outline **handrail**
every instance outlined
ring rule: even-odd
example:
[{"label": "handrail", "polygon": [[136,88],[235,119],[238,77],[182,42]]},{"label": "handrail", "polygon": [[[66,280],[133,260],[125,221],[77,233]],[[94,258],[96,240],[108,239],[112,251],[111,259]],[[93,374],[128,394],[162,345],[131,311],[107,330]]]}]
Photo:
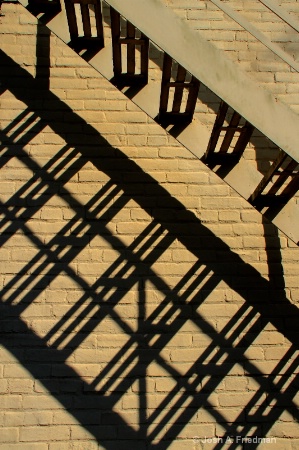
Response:
[{"label": "handrail", "polygon": [[[167,55],[204,84],[223,100],[221,104],[228,103],[235,111],[233,117],[243,116],[247,121],[275,143],[293,159],[291,171],[299,160],[298,140],[299,136],[298,115],[287,106],[276,100],[272,94],[268,92],[243,72],[215,46],[191,28],[160,0],[125,0],[104,0],[107,4],[124,17],[126,21],[137,28]],[[224,181],[247,200],[256,187],[261,185],[261,175],[252,164],[241,158],[228,173],[224,174]],[[211,137],[209,129],[194,120],[178,136],[174,135],[185,147],[197,157],[201,159]],[[289,202],[269,219],[280,228],[295,242],[299,242],[298,229],[299,209],[294,207],[294,202]],[[87,59],[89,64],[109,80],[113,80],[111,45],[104,47],[101,52],[92,52]],[[158,109],[154,106],[157,92],[155,83],[148,83],[133,98],[134,103],[155,120]],[[45,21],[50,30],[66,43],[70,45],[69,23],[63,3],[61,11]],[[297,185],[289,183],[288,192],[282,191],[287,195],[294,191]],[[18,0],[26,8],[31,0]],[[259,188],[259,197],[266,197]],[[238,145],[242,140],[239,136],[234,151]],[[275,191],[279,186],[276,182]],[[267,175],[267,182],[271,179]],[[247,129],[245,125],[241,130]],[[288,229],[284,226],[288,223]]]},{"label": "handrail", "polygon": [[273,0],[258,0],[262,3],[275,14],[296,31],[299,32],[299,21],[291,16],[278,4]]},{"label": "handrail", "polygon": [[[240,14],[235,11],[226,4],[225,4],[220,0],[210,0],[214,4],[226,14],[230,17],[263,44],[279,57],[285,62],[298,72],[299,72],[299,63],[296,61],[287,53],[280,47],[269,39],[245,18]],[[263,3],[269,3],[271,2],[260,0]]]},{"label": "handrail", "polygon": [[168,54],[255,127],[298,162],[299,162],[299,117],[291,108],[274,98],[274,96],[237,67],[235,63],[227,58],[218,48],[190,27],[168,7],[159,0],[128,0],[124,1],[116,0],[104,0],[115,9],[142,32],[155,44]]}]

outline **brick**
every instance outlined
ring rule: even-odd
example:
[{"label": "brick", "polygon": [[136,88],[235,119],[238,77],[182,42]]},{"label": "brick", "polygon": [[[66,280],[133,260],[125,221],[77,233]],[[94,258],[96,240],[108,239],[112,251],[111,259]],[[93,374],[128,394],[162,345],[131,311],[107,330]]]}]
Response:
[{"label": "brick", "polygon": [[296,423],[290,423],[286,424],[285,422],[276,422],[271,429],[271,434],[272,436],[276,436],[280,438],[298,439],[299,437],[299,425]]},{"label": "brick", "polygon": [[47,450],[100,450],[105,449],[95,441],[86,440],[74,441],[74,440],[71,442],[67,442],[69,441],[63,442],[61,441],[58,443],[53,442],[49,443],[49,449],[47,446]]},{"label": "brick", "polygon": [[[252,393],[242,392],[241,392],[237,394],[229,393],[222,393],[218,395],[219,399],[219,405],[223,407],[234,407],[238,406],[239,407],[246,406],[250,401],[253,395]],[[261,404],[266,398],[266,394],[262,394],[259,398],[258,402],[255,403],[257,404]]]},{"label": "brick", "polygon": [[[43,337],[59,323],[60,330],[49,342],[50,346],[64,329],[66,338],[60,346],[61,352],[47,353],[32,348],[30,355],[39,362],[32,370],[44,377],[60,377],[60,383],[52,383],[53,397],[47,394],[43,385],[7,353],[1,351],[0,386],[4,399],[0,415],[4,438],[11,428],[15,443],[4,442],[5,449],[40,450],[94,450],[98,447],[93,434],[105,436],[99,447],[119,448],[119,435],[128,430],[115,427],[115,414],[138,429],[141,384],[127,379],[127,373],[147,375],[148,415],[158,412],[169,393],[176,389],[178,381],[171,371],[184,376],[211,343],[219,342],[219,333],[236,319],[244,304],[244,298],[256,301],[268,299],[271,292],[267,280],[269,269],[274,275],[284,273],[285,302],[298,302],[297,249],[284,236],[262,222],[261,215],[230,189],[214,174],[91,68],[55,36],[51,36],[51,70],[50,83],[58,101],[44,98],[35,103],[33,91],[29,91],[31,109],[48,111],[46,127],[36,135],[28,129],[22,131],[15,125],[20,142],[11,149],[19,156],[23,142],[29,158],[7,159],[1,173],[1,199],[13,206],[12,195],[24,198],[24,221],[16,219],[12,226],[2,254],[0,287],[14,285],[2,298],[7,302],[15,295],[20,308],[25,307],[22,316],[36,335]],[[221,432],[227,423],[245,424],[258,416],[245,414],[245,408],[260,389],[260,377],[278,369],[289,349],[284,329],[268,325],[257,336],[244,330],[235,341],[249,343],[247,348],[227,350],[235,363],[207,364],[215,392],[204,391],[209,384],[197,385],[199,402],[209,400],[213,406],[208,411],[195,409],[189,424],[183,423],[189,396],[166,427],[175,438],[166,443],[167,447],[180,450],[194,447],[193,435]],[[238,65],[255,77],[269,90],[296,109],[298,75],[285,70],[279,61],[208,2],[195,0],[171,0],[166,3],[186,19],[190,26],[209,38]],[[5,52],[35,76],[36,45],[36,20],[19,5],[3,4],[10,11],[6,18],[1,18],[1,43]],[[116,385],[106,391],[114,405],[114,414],[90,415],[84,419],[94,428],[82,428],[54,397],[59,388],[75,406],[82,406],[75,393],[84,387],[86,405],[95,405],[93,380],[99,376],[98,390],[111,381],[119,368],[117,389],[127,389],[122,383],[130,383],[126,392],[113,393]],[[51,261],[55,274],[47,276],[49,267],[42,268],[43,274],[35,277],[34,284],[41,283],[37,293],[22,287],[25,278],[19,271],[47,244],[55,251],[53,238],[61,244],[60,258],[67,251],[74,276],[58,273],[67,267],[58,261]],[[34,201],[30,196],[32,174],[31,157],[42,166],[60,167],[62,176],[49,196],[36,194]],[[277,448],[290,449],[297,445],[296,425],[291,415],[281,413],[276,423]],[[169,330],[169,335],[153,337],[149,344],[154,348],[143,353],[137,366],[135,361],[122,368],[146,326],[143,315],[148,318],[148,326],[159,333]],[[7,126],[22,113],[27,103],[21,95],[19,100],[7,89],[1,96],[3,113],[2,128]],[[244,14],[267,32],[279,30],[278,19],[272,20],[256,2],[247,2]],[[206,89],[201,88],[202,103],[197,106],[198,118],[211,127],[215,119],[216,99]],[[267,160],[276,152],[256,135],[243,156],[254,164],[256,159],[255,146],[263,148],[263,159],[258,159],[259,169],[268,170]],[[119,320],[91,318],[93,312],[84,310],[92,299],[85,300],[89,288],[92,298],[107,302],[108,311],[118,313]],[[150,256],[142,267],[130,254],[140,235],[148,248],[141,257]],[[128,201],[122,209],[117,209],[118,193],[102,194],[111,185],[125,191]],[[161,224],[173,234],[167,248],[160,248],[161,235],[152,235]],[[253,278],[246,278],[246,271],[252,267],[263,275],[263,291],[252,285]],[[204,267],[221,275],[210,279],[219,285],[210,288],[208,276],[198,288],[200,272]],[[103,201],[96,216],[83,206],[97,199]],[[83,154],[66,155],[63,145],[79,147]],[[97,132],[120,150],[102,147]],[[128,260],[129,270],[139,269],[139,277],[132,279],[129,271],[120,272]],[[160,71],[153,66],[162,62],[156,51],[151,73],[160,76]],[[24,350],[19,348],[19,356],[27,356],[26,349],[31,340],[24,335]],[[169,371],[154,361],[158,354],[169,365]],[[295,55],[296,41],[284,43],[286,49]],[[160,183],[160,190],[143,175],[142,170]],[[213,344],[207,359],[222,354]],[[88,124],[84,125],[65,107],[64,102]],[[244,1],[230,2],[237,11],[245,7]],[[174,303],[186,300],[191,303],[181,309]],[[48,39],[43,33],[39,42],[44,49]],[[66,167],[77,161],[80,168],[71,171]],[[58,362],[64,357],[64,348],[68,355],[67,365]],[[132,445],[132,440],[122,440],[124,449]],[[193,318],[196,311],[203,316],[202,322]],[[41,238],[40,249],[31,233]],[[138,448],[144,448],[144,442],[133,441]],[[205,231],[205,225],[215,236],[210,238]],[[195,274],[191,273],[196,262],[200,268]],[[180,316],[171,315],[171,304]],[[17,325],[12,321],[6,325],[16,330]],[[109,366],[114,357],[121,354],[117,362]],[[263,392],[256,403],[266,401]],[[177,208],[170,195],[182,204]],[[110,373],[100,379],[105,367]],[[40,61],[47,56],[39,49]],[[264,415],[256,426],[266,423]],[[80,223],[85,227],[75,236]],[[264,323],[268,320],[267,313],[262,312]],[[158,415],[152,429],[161,422]],[[174,402],[182,396],[179,391],[174,397]],[[10,76],[8,69],[4,68],[3,76]],[[173,407],[168,402],[164,414]],[[141,168],[140,172],[133,169],[135,163]],[[204,333],[207,322],[211,332]],[[48,176],[45,187],[52,185]],[[151,221],[155,227],[154,231],[148,227]],[[286,3],[290,10],[295,2]],[[127,350],[131,338],[134,344]],[[66,226],[68,235],[62,236]]]},{"label": "brick", "polygon": [[50,396],[44,395],[25,395],[23,401],[23,405],[24,409],[32,410],[40,410],[42,405],[43,410],[53,410],[58,409],[61,407],[59,403],[54,399],[56,398],[51,398]]},{"label": "brick", "polygon": [[27,444],[23,442],[21,443],[16,443],[12,444],[8,443],[5,444],[5,450],[48,450],[48,443],[41,443],[43,442],[35,443],[31,442]]},{"label": "brick", "polygon": [[70,438],[70,428],[67,426],[56,425],[55,427],[40,427],[36,427],[32,426],[24,427],[20,429],[20,442],[37,441],[48,441],[52,438],[56,441],[63,441]]},{"label": "brick", "polygon": [[110,123],[141,123],[146,123],[147,121],[146,115],[144,113],[135,111],[129,111],[125,113],[123,112],[116,112],[112,111],[110,112],[105,112],[105,117],[107,122]]},{"label": "brick", "polygon": [[[58,78],[53,78],[52,77],[50,86],[51,90],[53,89],[74,88],[79,90],[82,89],[87,88],[87,81],[84,79],[73,78],[69,79],[68,77],[63,79],[60,77]],[[64,61],[63,65],[70,65],[70,68],[73,64],[73,60],[71,59],[70,58],[67,62],[65,58]]]},{"label": "brick", "polygon": [[[74,88],[70,89],[69,87],[66,92],[67,103],[69,99],[70,100],[83,100],[85,109],[90,110],[90,109],[94,109],[97,104],[98,106],[98,101],[106,98],[106,94],[104,90],[101,88],[102,89],[82,90],[78,90]],[[94,99],[96,98],[97,100]]]},{"label": "brick", "polygon": [[29,379],[13,379],[9,381],[9,391],[11,394],[22,393],[28,393],[32,392],[33,388],[33,381]]},{"label": "brick", "polygon": [[272,450],[281,450],[279,449],[289,450],[293,449],[292,444],[296,446],[299,442],[299,440],[292,439],[292,443],[288,438],[284,439],[271,436],[267,436],[264,441],[262,441],[259,445],[259,449],[264,450],[268,450],[270,445]]},{"label": "brick", "polygon": [[0,379],[0,393],[3,394],[8,392],[8,381],[4,379]]},{"label": "brick", "polygon": [[93,349],[84,349],[76,350],[74,354],[75,360],[75,361],[81,363],[79,364],[89,363],[93,363],[95,360],[100,363],[101,362],[107,362],[111,360],[117,352],[117,350],[113,349],[107,349],[107,348],[104,350],[100,350],[100,349],[96,351]]},{"label": "brick", "polygon": [[248,384],[247,378],[245,377],[227,377],[225,380],[225,386],[228,392],[229,391],[239,391],[243,392],[247,390],[246,389]]},{"label": "brick", "polygon": [[0,443],[5,443],[14,442],[18,441],[19,432],[18,428],[14,427],[9,427],[1,430],[0,437]]},{"label": "brick", "polygon": [[254,342],[255,345],[282,345],[284,342],[284,335],[276,331],[266,331],[261,333],[257,336],[257,337]]},{"label": "brick", "polygon": [[265,244],[265,240],[264,237],[258,236],[245,236],[243,240],[245,249],[246,248],[263,248]]},{"label": "brick", "polygon": [[0,406],[1,410],[5,410],[10,409],[8,410],[16,409],[20,410],[21,408],[22,403],[22,399],[21,395],[11,395],[9,396],[0,396]]}]

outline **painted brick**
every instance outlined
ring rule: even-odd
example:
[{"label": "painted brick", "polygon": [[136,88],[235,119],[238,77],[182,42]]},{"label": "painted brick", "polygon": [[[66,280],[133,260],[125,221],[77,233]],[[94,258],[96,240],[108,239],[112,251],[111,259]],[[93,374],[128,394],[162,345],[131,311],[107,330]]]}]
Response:
[{"label": "painted brick", "polygon": [[[259,429],[266,424],[277,441],[276,448],[296,448],[298,428],[291,414],[285,412],[290,406],[289,394],[283,392],[294,381],[296,353],[290,351],[292,338],[295,348],[298,336],[288,333],[293,326],[296,330],[296,316],[289,300],[298,305],[298,248],[273,227],[263,225],[261,216],[184,148],[69,49],[52,35],[50,41],[50,86],[55,97],[34,99],[35,90],[26,90],[26,80],[14,70],[13,79],[23,91],[7,90],[1,94],[1,129],[12,126],[15,142],[8,151],[19,157],[2,159],[0,188],[3,211],[15,212],[14,220],[3,225],[0,287],[5,287],[1,309],[8,316],[0,322],[5,332],[0,350],[1,430],[4,450],[94,450],[100,448],[143,448],[163,442],[171,449],[195,448],[193,436],[224,432],[227,422],[232,427],[247,427],[253,420]],[[173,8],[199,32],[210,39],[231,58],[292,107],[297,106],[298,75],[294,74],[206,0],[168,0],[168,6]],[[36,74],[36,21],[19,5],[3,3],[6,17],[1,18],[1,49],[30,73]],[[278,21],[265,13],[258,2],[243,2],[236,0],[229,5],[246,13],[246,17],[267,32],[280,33]],[[197,105],[198,117],[210,127],[214,123],[216,99],[201,87],[202,104]],[[265,303],[273,297],[273,287],[268,281],[268,273],[275,274],[275,285],[283,287],[275,293],[282,298],[281,321],[273,317],[273,309]],[[274,152],[256,135],[243,157],[256,164],[256,146],[261,145],[265,158],[272,158]],[[43,112],[43,128],[36,133],[20,117],[28,105],[38,116]],[[39,56],[44,65],[48,37],[41,28]],[[30,182],[38,162],[43,185]],[[285,48],[295,55],[296,47],[284,33]],[[276,396],[281,403],[278,420],[270,420],[277,410]],[[11,69],[3,66],[3,76],[10,80]],[[54,184],[42,168],[53,174],[58,169]],[[293,1],[282,3],[290,10],[296,6]],[[31,261],[37,253],[41,255],[33,267]],[[258,164],[266,169],[265,160],[258,158]],[[145,422],[151,430],[145,439]],[[254,327],[254,320],[261,316],[262,320]],[[265,402],[270,409],[263,413]]]}]

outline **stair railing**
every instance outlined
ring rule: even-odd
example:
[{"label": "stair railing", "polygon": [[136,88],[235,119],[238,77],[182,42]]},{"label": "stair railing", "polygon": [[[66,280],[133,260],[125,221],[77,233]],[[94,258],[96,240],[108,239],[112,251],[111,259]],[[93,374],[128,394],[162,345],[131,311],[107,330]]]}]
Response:
[{"label": "stair railing", "polygon": [[[206,152],[200,153],[203,160],[207,165],[214,164],[235,166],[224,180],[258,209],[264,212],[272,209],[272,221],[285,231],[291,213],[293,225],[288,234],[297,243],[299,238],[298,229],[299,216],[298,206],[290,212],[288,201],[295,195],[299,188],[299,174],[298,170],[299,154],[299,119],[297,114],[266,91],[247,75],[238,69],[233,61],[229,60],[223,53],[191,28],[159,0],[104,0],[110,7],[110,14],[112,26],[112,52],[104,53],[104,66],[101,61],[102,48],[105,44],[101,22],[101,0],[65,0],[66,15],[63,9],[53,21],[52,31],[74,48],[90,50],[98,46],[94,58],[88,59],[89,63],[105,76],[107,63],[111,66],[113,60],[114,80],[132,87],[142,84],[142,91],[147,89],[148,52],[149,42],[155,44],[164,54],[160,92],[159,114],[156,118],[134,98],[135,103],[163,126],[186,121],[187,128],[176,138],[198,157],[200,135],[194,133],[193,115],[200,83],[204,84],[221,99],[217,117],[209,139]],[[281,149],[277,159],[272,164],[263,178],[252,165],[240,160],[255,127]],[[91,36],[89,4],[98,6],[97,36]],[[138,46],[143,49],[141,78],[135,71],[135,62],[136,50]],[[79,10],[72,7],[76,2],[80,8],[84,35],[79,37],[77,26]],[[19,0],[24,6],[43,3],[48,0]],[[120,58],[122,45],[127,45],[126,64],[122,64]],[[184,89],[189,92],[185,111],[181,111]],[[167,110],[170,88],[174,89],[171,110]],[[181,139],[186,130],[191,130],[187,142]],[[147,105],[153,103],[152,98],[148,93],[141,98],[147,97]],[[173,70],[173,64],[176,68],[176,78],[170,77]],[[126,36],[121,35],[125,24]],[[273,216],[273,204],[277,211]]]}]

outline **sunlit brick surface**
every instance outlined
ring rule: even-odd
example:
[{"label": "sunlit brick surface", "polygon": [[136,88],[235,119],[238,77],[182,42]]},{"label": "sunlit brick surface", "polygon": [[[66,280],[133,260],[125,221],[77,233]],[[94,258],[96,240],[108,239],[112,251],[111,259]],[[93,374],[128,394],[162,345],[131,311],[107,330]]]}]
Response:
[{"label": "sunlit brick surface", "polygon": [[[261,216],[217,177],[75,54],[16,5],[4,4],[1,22],[1,167],[0,171],[1,227],[0,273],[1,297],[0,396],[1,449],[6,450],[185,449],[243,448],[236,440],[242,436],[272,439],[271,445],[261,440],[258,448],[295,450],[299,446],[298,405],[298,248],[268,223],[263,222]],[[217,437],[235,439],[235,443],[218,444],[207,440]]]}]

